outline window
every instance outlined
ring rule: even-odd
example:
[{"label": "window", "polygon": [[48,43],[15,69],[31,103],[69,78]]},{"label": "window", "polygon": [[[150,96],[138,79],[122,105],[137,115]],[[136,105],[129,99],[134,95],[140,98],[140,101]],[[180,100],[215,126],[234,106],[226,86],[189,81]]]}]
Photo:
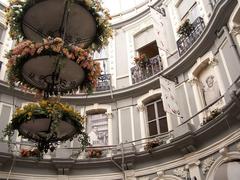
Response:
[{"label": "window", "polygon": [[184,16],[184,17],[181,18],[184,19],[189,19],[192,24],[200,15],[200,13],[197,3],[195,3],[191,8]]},{"label": "window", "polygon": [[108,119],[106,114],[94,114],[92,115],[88,115],[87,126],[87,130],[90,140],[90,144],[93,146],[103,146],[108,145]]},{"label": "window", "polygon": [[156,56],[159,55],[158,49],[156,41],[154,41],[150,43],[143,47],[142,47],[139,49],[137,51],[139,55],[144,54],[148,57],[146,58],[151,58]]},{"label": "window", "polygon": [[216,171],[216,173],[214,177],[215,180],[239,180],[240,172],[239,170],[240,166],[240,161],[238,160],[231,160],[233,161],[226,162],[221,165]]},{"label": "window", "polygon": [[1,72],[3,62],[1,60],[0,63],[0,70]]},{"label": "window", "polygon": [[167,122],[166,113],[163,108],[163,104],[161,100],[160,100],[153,102],[146,105],[147,111],[147,120],[149,132],[149,136],[151,136],[166,132],[168,132],[168,127]]}]

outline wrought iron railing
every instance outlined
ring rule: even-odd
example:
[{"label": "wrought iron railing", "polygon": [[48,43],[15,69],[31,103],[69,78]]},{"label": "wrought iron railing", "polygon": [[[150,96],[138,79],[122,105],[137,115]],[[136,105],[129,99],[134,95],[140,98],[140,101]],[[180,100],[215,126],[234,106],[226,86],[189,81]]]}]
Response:
[{"label": "wrought iron railing", "polygon": [[96,91],[105,91],[110,90],[111,86],[111,74],[102,74],[98,79],[97,88],[96,86]]},{"label": "wrought iron railing", "polygon": [[156,74],[162,70],[163,70],[163,68],[160,56],[158,55],[154,57],[149,59],[149,63],[143,68],[139,66],[135,66],[131,68],[132,85],[133,84],[134,84],[142,81],[149,78],[150,77]]},{"label": "wrought iron railing", "polygon": [[196,41],[203,31],[205,27],[205,25],[203,19],[204,18],[198,17],[192,24],[193,28],[192,32],[187,36],[183,36],[178,39],[177,43],[178,51],[180,56],[184,54],[193,44]]}]

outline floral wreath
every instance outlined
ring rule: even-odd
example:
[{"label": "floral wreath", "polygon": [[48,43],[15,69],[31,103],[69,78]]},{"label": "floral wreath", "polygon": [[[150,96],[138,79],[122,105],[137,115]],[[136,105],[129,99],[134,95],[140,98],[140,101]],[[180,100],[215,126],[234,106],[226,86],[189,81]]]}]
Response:
[{"label": "floral wreath", "polygon": [[[3,133],[4,137],[8,137],[9,139],[8,143],[11,144],[11,138],[14,134],[14,131],[19,129],[20,126],[25,122],[36,119],[38,117],[52,118],[52,121],[50,131],[47,138],[42,143],[40,139],[37,143],[37,147],[40,152],[46,152],[49,150],[53,151],[56,147],[57,141],[52,137],[56,138],[57,131],[60,121],[65,119],[70,120],[73,124],[76,130],[74,135],[72,135],[71,140],[77,136],[82,145],[82,150],[86,148],[89,144],[88,139],[88,135],[84,131],[83,125],[86,118],[82,116],[77,112],[70,106],[68,104],[64,104],[56,101],[50,100],[43,100],[38,103],[31,103],[21,108],[16,109],[16,110],[11,121],[4,130]],[[25,138],[29,138],[36,141],[31,135],[19,134]],[[65,141],[70,137],[64,138],[64,137],[59,141]],[[55,142],[55,147],[54,145]]]},{"label": "floral wreath", "polygon": [[[96,21],[96,26],[97,30],[95,38],[89,47],[90,50],[95,50],[100,51],[103,47],[108,45],[109,41],[108,40],[112,35],[112,31],[111,26],[109,22],[110,19],[111,21],[111,17],[108,10],[103,8],[98,0],[72,0],[70,1],[75,2],[81,5],[91,13],[93,17]],[[6,18],[7,22],[10,26],[10,31],[9,33],[12,38],[18,40],[23,39],[26,37],[25,36],[22,29],[22,20],[26,11],[34,5],[43,0],[24,0],[26,1],[18,0],[10,0],[10,6],[5,10],[6,12]]]},{"label": "floral wreath", "polygon": [[89,55],[89,51],[81,49],[80,47],[74,46],[66,46],[61,38],[57,38],[53,39],[49,38],[43,40],[43,43],[36,43],[29,40],[23,41],[19,43],[16,47],[7,54],[6,58],[8,58],[7,70],[8,72],[8,80],[11,86],[15,86],[15,83],[19,83],[19,86],[29,90],[33,89],[34,90],[39,90],[34,86],[26,81],[22,74],[22,68],[25,63],[32,58],[37,56],[52,55],[63,57],[65,57],[69,60],[75,61],[85,72],[85,76],[84,80],[81,85],[78,85],[75,90],[78,90],[78,88],[91,92],[97,84],[97,80],[101,73],[100,64],[92,59]]}]

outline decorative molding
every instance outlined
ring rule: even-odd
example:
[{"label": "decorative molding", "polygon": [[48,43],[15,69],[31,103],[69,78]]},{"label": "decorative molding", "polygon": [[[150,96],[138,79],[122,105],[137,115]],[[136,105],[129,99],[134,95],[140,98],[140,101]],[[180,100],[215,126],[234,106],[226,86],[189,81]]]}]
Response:
[{"label": "decorative molding", "polygon": [[236,147],[239,152],[240,150],[240,143],[238,143]]},{"label": "decorative molding", "polygon": [[107,112],[104,114],[106,114],[108,119],[112,119],[113,118],[113,114],[111,112]]},{"label": "decorative molding", "polygon": [[209,58],[208,64],[214,67],[215,66],[217,66],[219,62],[216,58],[211,58],[210,60]]},{"label": "decorative molding", "polygon": [[92,111],[97,110],[106,110],[106,113],[112,113],[112,110],[110,105],[105,104],[101,104],[95,103],[94,105],[88,106],[86,108],[86,114],[87,114]]},{"label": "decorative molding", "polygon": [[151,89],[147,94],[145,94],[138,99],[137,101],[137,105],[140,106],[144,105],[144,101],[145,101],[150,98],[156,95],[160,95],[161,93],[161,89],[154,89],[156,90]]},{"label": "decorative molding", "polygon": [[206,158],[208,159],[203,160],[202,164],[202,168],[201,168],[204,175],[206,175],[209,170],[215,161],[213,157],[212,156],[210,157]]},{"label": "decorative molding", "polygon": [[186,179],[188,176],[188,171],[183,167],[175,169],[174,168],[173,174],[184,179]]},{"label": "decorative molding", "polygon": [[158,171],[157,174],[158,177],[160,177],[164,176],[164,171]]},{"label": "decorative molding", "polygon": [[221,149],[220,148],[219,153],[223,156],[227,156],[228,151],[227,147],[225,147]]},{"label": "decorative molding", "polygon": [[230,152],[225,155],[227,156],[221,156],[217,158],[211,166],[208,173],[206,177],[207,180],[213,180],[215,179],[214,176],[218,168],[224,163],[230,160],[240,160],[240,153],[238,152]]},{"label": "decorative molding", "polygon": [[235,36],[239,34],[240,34],[240,25],[238,24],[234,24],[230,32],[231,34]]},{"label": "decorative molding", "polygon": [[199,81],[197,77],[193,77],[187,81],[191,84],[191,86],[196,85]]},{"label": "decorative molding", "polygon": [[144,104],[139,104],[138,106],[137,104],[137,108],[140,112],[144,112],[145,111],[145,107]]}]

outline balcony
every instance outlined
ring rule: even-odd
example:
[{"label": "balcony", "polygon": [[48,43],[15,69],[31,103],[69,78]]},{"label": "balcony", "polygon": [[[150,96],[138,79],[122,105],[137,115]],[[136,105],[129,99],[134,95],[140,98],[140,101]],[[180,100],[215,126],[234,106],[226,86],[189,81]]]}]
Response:
[{"label": "balcony", "polygon": [[96,91],[105,91],[110,90],[111,84],[111,74],[102,74],[98,79],[97,88],[96,86]]},{"label": "balcony", "polygon": [[193,28],[192,32],[187,36],[183,36],[178,39],[177,43],[178,51],[180,56],[184,54],[193,44],[196,41],[203,31],[205,27],[205,25],[203,19],[204,18],[198,17],[192,24]]},{"label": "balcony", "polygon": [[161,59],[159,55],[158,55],[154,57],[149,59],[149,64],[145,67],[147,68],[142,68],[138,66],[135,66],[131,68],[132,85],[133,84],[135,84],[149,78],[154,75],[163,70]]}]

